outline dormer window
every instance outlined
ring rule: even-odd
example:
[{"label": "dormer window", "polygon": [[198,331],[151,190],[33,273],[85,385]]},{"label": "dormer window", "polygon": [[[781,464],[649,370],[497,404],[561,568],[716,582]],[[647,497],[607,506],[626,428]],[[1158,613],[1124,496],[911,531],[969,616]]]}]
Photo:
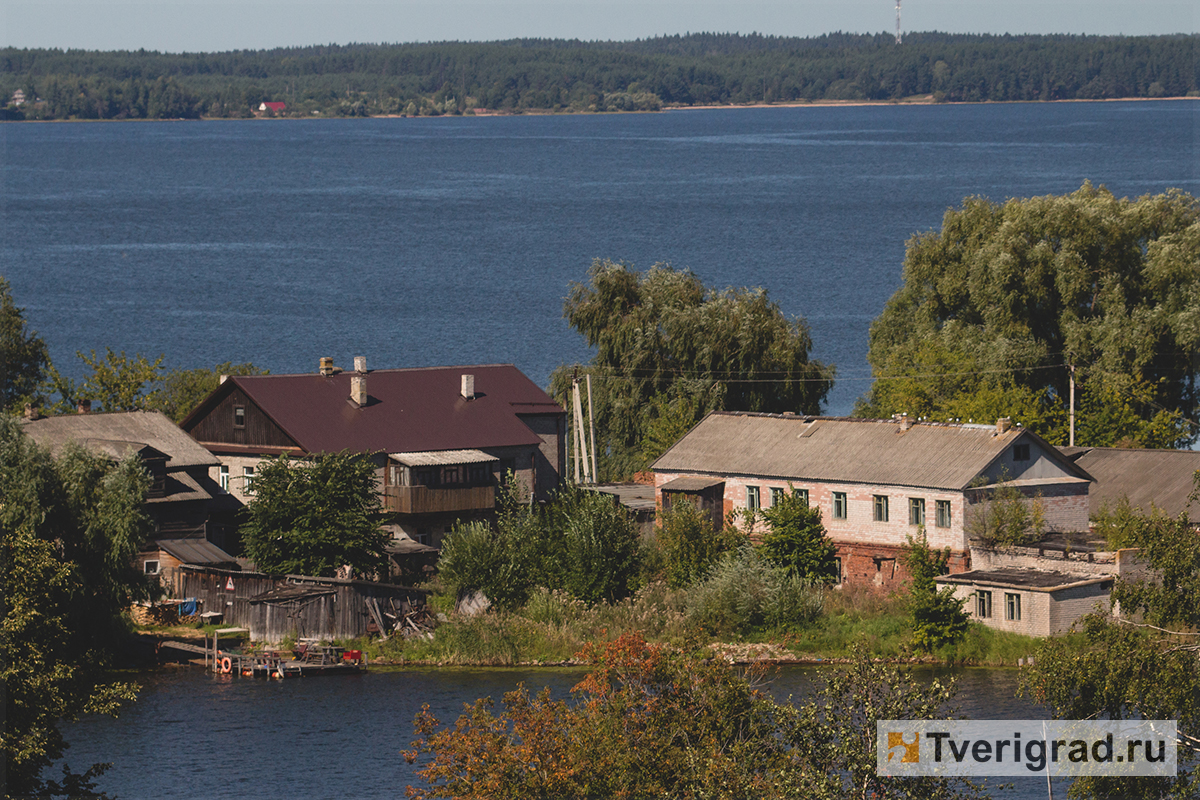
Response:
[{"label": "dormer window", "polygon": [[235,428],[245,428],[245,406],[234,406],[234,419],[233,424]]}]

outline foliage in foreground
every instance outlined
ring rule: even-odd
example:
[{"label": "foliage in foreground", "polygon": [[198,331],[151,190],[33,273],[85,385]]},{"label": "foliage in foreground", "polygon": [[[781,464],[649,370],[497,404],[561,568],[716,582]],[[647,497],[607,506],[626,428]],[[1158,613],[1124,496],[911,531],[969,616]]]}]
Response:
[{"label": "foliage in foreground", "polygon": [[[1177,719],[1180,738],[1178,775],[1174,778],[1103,779],[1090,777],[1077,779],[1071,788],[1073,798],[1169,797],[1194,798],[1200,794],[1200,621],[1200,538],[1184,515],[1174,520],[1160,514],[1138,515],[1125,508],[1099,519],[1098,531],[1125,547],[1138,547],[1151,572],[1137,580],[1118,578],[1111,597],[1121,605],[1123,619],[1097,613],[1083,619],[1078,636],[1046,638],[1037,651],[1035,667],[1024,675],[1022,690],[1053,709],[1057,718]],[[1196,475],[1195,499],[1200,492],[1200,474]]]},{"label": "foliage in foreground", "polygon": [[10,283],[0,275],[0,412],[19,413],[25,403],[33,401],[50,363],[46,343],[35,331],[27,331],[22,308],[16,306],[12,296]]},{"label": "foliage in foreground", "polygon": [[875,719],[938,718],[946,714],[953,687],[938,681],[926,685],[893,668],[871,663],[861,650],[850,667],[833,671],[808,703],[800,707],[775,701],[759,684],[761,672],[740,672],[693,651],[675,652],[632,635],[581,652],[594,668],[573,690],[574,702],[553,699],[547,690],[532,696],[523,686],[503,697],[503,709],[497,713],[489,699],[481,699],[447,729],[425,709],[415,719],[417,739],[405,756],[410,762],[425,759],[419,772],[427,786],[407,788],[412,798],[582,798],[605,797],[843,798],[849,795],[882,798],[947,798],[976,796],[971,786],[938,779],[887,779],[875,775]]},{"label": "foliage in foreground", "polygon": [[594,374],[595,421],[599,471],[604,480],[628,476],[662,453],[642,450],[651,439],[669,446],[668,435],[654,434],[657,425],[674,435],[711,410],[817,413],[832,385],[833,368],[808,358],[813,343],[805,320],[786,317],[763,288],[718,290],[704,286],[695,274],[658,263],[642,274],[621,263],[596,259],[589,270],[587,284],[573,284],[564,306],[564,316],[597,352],[589,365],[562,366],[551,375],[550,393],[565,403],[574,375]]},{"label": "foliage in foreground", "polygon": [[945,214],[941,231],[919,234],[908,241],[903,284],[871,326],[869,358],[876,381],[856,411],[860,416],[885,417],[900,412],[942,420],[989,422],[1006,415],[1055,444],[1066,444],[1070,367],[1075,366],[1079,409],[1076,443],[1085,446],[1182,447],[1195,440],[1196,432],[1187,422],[1200,409],[1200,324],[1200,205],[1194,197],[1178,190],[1130,201],[1086,183],[1074,194],[1009,200],[1001,205],[973,196]]},{"label": "foliage in foreground", "polygon": [[360,575],[370,575],[383,567],[387,537],[380,526],[382,514],[372,461],[354,453],[319,454],[294,462],[285,455],[261,464],[254,478],[254,498],[246,507],[247,521],[240,530],[246,553],[260,571],[276,574],[295,574],[332,577],[345,565]]},{"label": "foliage in foreground", "polygon": [[136,685],[107,681],[104,672],[111,664],[110,648],[123,628],[120,616],[132,601],[150,596],[147,582],[132,563],[151,526],[142,508],[149,481],[136,456],[114,465],[81,449],[69,449],[56,460],[24,436],[12,420],[0,417],[0,573],[3,579],[4,616],[0,636],[0,671],[5,693],[3,732],[4,785],[0,790],[7,796],[90,796],[93,781],[107,766],[96,765],[81,775],[65,771],[61,782],[42,779],[43,770],[62,756],[67,745],[57,727],[58,720],[73,720],[86,713],[116,714],[122,703],[135,699]]}]

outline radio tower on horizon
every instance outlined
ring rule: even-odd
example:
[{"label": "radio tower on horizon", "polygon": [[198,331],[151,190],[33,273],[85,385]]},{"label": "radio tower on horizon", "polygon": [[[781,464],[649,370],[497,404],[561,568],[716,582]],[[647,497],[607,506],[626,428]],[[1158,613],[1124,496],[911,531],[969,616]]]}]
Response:
[{"label": "radio tower on horizon", "polygon": [[902,43],[901,22],[901,0],[896,0],[896,24],[895,43],[898,45]]}]

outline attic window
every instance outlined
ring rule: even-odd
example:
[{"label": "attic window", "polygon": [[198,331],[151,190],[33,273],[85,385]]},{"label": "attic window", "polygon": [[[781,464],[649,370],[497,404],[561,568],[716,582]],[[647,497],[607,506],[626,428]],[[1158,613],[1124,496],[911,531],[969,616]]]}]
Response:
[{"label": "attic window", "polygon": [[1013,461],[1026,461],[1030,460],[1030,448],[1029,444],[1018,444],[1013,446]]},{"label": "attic window", "polygon": [[239,405],[234,407],[234,419],[233,424],[235,428],[245,428],[245,407]]}]

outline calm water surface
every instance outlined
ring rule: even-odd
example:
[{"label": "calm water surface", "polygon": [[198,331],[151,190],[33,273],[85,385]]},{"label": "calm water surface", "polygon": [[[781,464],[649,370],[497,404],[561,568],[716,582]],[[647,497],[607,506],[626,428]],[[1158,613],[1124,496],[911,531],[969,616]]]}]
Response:
[{"label": "calm water surface", "polygon": [[[276,682],[210,675],[199,668],[142,675],[143,693],[119,719],[93,717],[64,729],[72,744],[66,760],[76,771],[100,760],[116,764],[101,780],[101,788],[126,800],[142,798],[179,798],[253,796],[266,798],[347,796],[362,800],[403,797],[404,786],[420,782],[399,752],[411,745],[413,717],[425,702],[444,723],[452,722],[467,704],[482,696],[500,697],[523,681],[532,691],[547,685],[555,697],[564,698],[585,672],[565,669],[447,669],[377,670],[361,676]],[[1015,695],[1020,673],[1010,669],[970,669],[960,671],[958,702],[963,716],[988,719],[1043,718],[1045,710]],[[806,696],[820,676],[819,668],[786,667],[774,678],[770,690],[779,698]],[[1046,797],[1045,778],[1013,779],[1013,788],[993,795],[1011,800]],[[1065,797],[1065,785],[1056,785],[1056,794]]]},{"label": "calm water surface", "polygon": [[939,227],[943,212],[969,194],[1003,198],[1074,191],[1087,179],[1131,197],[1175,187],[1198,193],[1198,101],[706,110],[657,114],[486,118],[22,124],[1,124],[0,267],[61,370],[79,376],[75,351],[104,348],[165,355],[168,367],[248,360],[277,372],[313,371],[320,356],[331,355],[341,366],[364,354],[375,368],[512,361],[542,386],[558,364],[588,359],[587,346],[561,319],[562,298],[595,257],[611,257],[644,268],[659,260],[695,270],[709,285],[764,285],[788,315],[804,315],[812,325],[816,356],[840,367],[828,411],[845,414],[869,384],[865,359],[868,327],[898,285],[906,238]]}]

